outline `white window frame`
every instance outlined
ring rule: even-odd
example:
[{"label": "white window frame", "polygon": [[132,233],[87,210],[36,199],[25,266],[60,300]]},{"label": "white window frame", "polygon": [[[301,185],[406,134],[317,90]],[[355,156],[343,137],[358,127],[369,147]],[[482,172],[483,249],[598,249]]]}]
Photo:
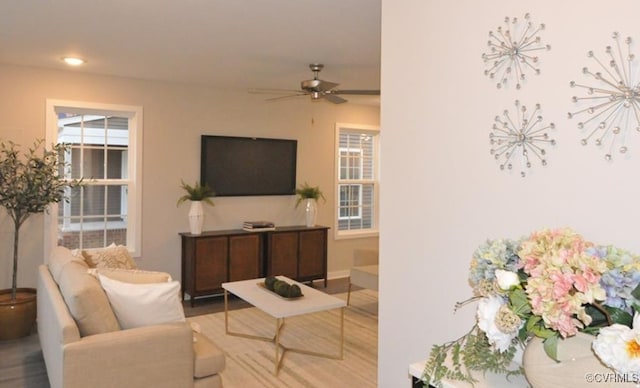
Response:
[{"label": "white window frame", "polygon": [[[380,204],[379,197],[379,137],[380,131],[378,126],[346,123],[335,123],[335,156],[334,161],[335,165],[334,172],[335,212],[334,237],[336,240],[353,238],[376,237],[379,235],[379,208]],[[371,135],[374,141],[373,146],[374,156],[373,175],[373,179],[352,179],[342,180],[340,174],[340,159],[344,151],[350,151],[345,147],[340,147],[340,135],[342,131],[365,133]],[[373,219],[373,224],[371,228],[367,229],[339,230],[339,221],[346,218],[340,216],[340,185],[362,185],[364,184],[372,184],[374,188]],[[359,195],[361,204],[363,192],[361,189]],[[361,165],[364,160],[361,157]]]},{"label": "white window frame", "polygon": [[[342,160],[344,152],[349,158],[349,154],[359,153],[360,155],[359,159],[360,163],[359,170],[361,174],[362,172],[364,163],[362,150],[358,148],[339,147],[339,160]],[[338,190],[340,189],[340,186],[359,186],[360,188],[358,195],[358,203],[362,203],[362,183],[345,183],[348,181],[346,179],[342,179],[338,186]],[[340,210],[340,203],[338,202],[338,220],[343,220],[355,218],[356,219],[361,219],[362,215],[360,209],[358,209],[358,214],[354,216],[342,216]],[[340,194],[338,191],[338,199],[339,201]],[[355,181],[359,182],[362,180],[357,180]],[[341,172],[339,170],[339,175]]]},{"label": "white window frame", "polygon": [[[122,205],[126,207],[127,219],[127,248],[133,257],[141,257],[142,193],[142,159],[143,117],[143,110],[141,106],[118,105],[65,100],[47,99],[46,104],[46,144],[57,143],[58,135],[58,117],[57,112],[61,111],[70,113],[83,114],[98,113],[105,116],[127,117],[129,121],[129,133],[127,159],[128,164],[127,179],[119,180],[120,184],[125,181],[129,188],[127,195],[127,203]],[[58,231],[57,218],[59,205],[64,205],[63,201],[61,204],[51,204],[49,211],[45,218],[44,249],[45,257],[49,257],[50,252],[57,244]]]},{"label": "white window frame", "polygon": [[[360,183],[344,183],[344,181],[342,181],[338,187],[338,191],[340,186],[357,186],[359,187],[358,196],[358,203],[362,203],[363,197],[363,188],[362,190],[363,185]],[[340,213],[340,206],[338,206],[338,220],[357,219],[361,219],[362,217],[362,213],[360,209],[359,207],[356,215],[344,216],[343,217]],[[340,194],[338,192],[338,199],[339,201],[339,196]]]}]

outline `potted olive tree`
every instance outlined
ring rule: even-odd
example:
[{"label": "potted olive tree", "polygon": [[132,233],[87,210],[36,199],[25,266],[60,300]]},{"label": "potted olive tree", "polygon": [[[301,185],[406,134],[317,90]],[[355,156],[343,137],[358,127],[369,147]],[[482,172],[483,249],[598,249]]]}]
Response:
[{"label": "potted olive tree", "polygon": [[296,209],[303,200],[305,203],[305,222],[307,227],[312,227],[316,225],[317,211],[317,202],[321,197],[325,202],[326,200],[322,192],[318,186],[310,186],[306,182],[294,191],[298,197],[296,203]]},{"label": "potted olive tree", "polygon": [[30,215],[45,212],[50,203],[57,203],[65,199],[65,189],[80,186],[81,180],[66,180],[60,173],[65,164],[60,157],[67,146],[61,144],[53,145],[49,150],[43,146],[44,140],[36,140],[31,148],[23,153],[13,141],[0,142],[0,205],[5,208],[14,225],[12,285],[10,289],[0,290],[0,340],[19,338],[29,334],[36,317],[35,288],[17,288],[17,278],[19,258],[19,239],[21,227]]},{"label": "potted olive tree", "polygon": [[202,206],[203,202],[212,206],[215,206],[211,198],[215,196],[215,192],[206,184],[200,184],[197,180],[193,186],[181,181],[181,187],[186,193],[177,200],[177,205],[179,205],[187,200],[191,202],[191,206],[189,212],[190,233],[196,235],[201,234],[204,221],[204,212]]}]

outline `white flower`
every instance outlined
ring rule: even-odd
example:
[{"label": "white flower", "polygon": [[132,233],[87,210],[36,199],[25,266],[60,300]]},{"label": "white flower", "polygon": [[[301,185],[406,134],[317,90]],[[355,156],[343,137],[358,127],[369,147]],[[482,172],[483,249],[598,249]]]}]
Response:
[{"label": "white flower", "polygon": [[517,274],[511,271],[501,270],[503,269],[497,269],[495,272],[496,279],[500,288],[503,290],[509,290],[510,288],[519,284],[519,279]]},{"label": "white flower", "polygon": [[486,298],[482,298],[479,303],[477,311],[478,327],[485,333],[490,344],[491,344],[501,352],[506,351],[510,346],[514,337],[517,335],[517,331],[510,333],[505,333],[500,330],[496,324],[495,320],[498,312],[505,302],[501,297],[491,296]]},{"label": "white flower", "polygon": [[627,373],[636,373],[640,368],[640,315],[636,313],[633,320],[633,329],[621,324],[614,324],[607,327],[601,328],[598,335],[592,344],[593,350],[603,363],[612,368],[617,372],[622,374]]}]

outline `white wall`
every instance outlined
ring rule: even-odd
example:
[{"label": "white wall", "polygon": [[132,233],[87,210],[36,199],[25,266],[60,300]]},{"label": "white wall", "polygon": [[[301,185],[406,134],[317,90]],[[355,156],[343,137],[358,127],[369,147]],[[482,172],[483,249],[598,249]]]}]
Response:
[{"label": "white wall", "polygon": [[[176,208],[176,201],[183,193],[179,186],[181,179],[191,183],[199,179],[200,159],[200,135],[208,134],[298,139],[298,181],[320,186],[328,201],[319,205],[318,224],[333,227],[334,191],[334,124],[339,122],[375,125],[379,124],[379,107],[351,103],[336,105],[322,101],[312,102],[305,98],[280,100],[276,102],[264,102],[264,95],[249,94],[243,91],[219,90],[196,86],[87,75],[79,73],[0,65],[0,138],[28,146],[36,139],[45,137],[45,103],[47,98],[142,106],[144,110],[143,163],[142,256],[138,263],[141,268],[168,271],[175,278],[180,279],[180,232],[188,231],[188,204]],[[280,225],[304,225],[303,207],[294,210],[295,196],[214,198],[215,206],[205,209],[205,229],[237,229],[247,219],[269,219]],[[43,262],[43,215],[31,216],[21,230],[19,287],[35,287],[36,265]],[[377,246],[377,238],[335,241],[330,229],[328,272],[346,273],[351,264],[353,248]],[[3,210],[0,214],[0,289],[10,286],[13,228],[9,218]]]},{"label": "white wall", "polygon": [[[637,219],[640,215],[638,171],[640,164],[640,134],[634,131],[629,136],[630,154],[611,163],[604,162],[602,150],[580,145],[582,134],[576,127],[577,120],[567,119],[567,112],[576,110],[570,98],[578,92],[568,86],[570,81],[585,81],[581,71],[584,66],[595,68],[585,54],[590,50],[603,57],[605,46],[615,44],[611,37],[613,30],[640,40],[637,20],[640,4],[631,0],[616,0],[605,3],[593,0],[533,1],[493,0],[485,3],[474,0],[382,0],[382,85],[381,126],[385,129],[382,135],[382,205],[379,356],[379,387],[390,388],[408,386],[407,368],[410,363],[426,358],[433,344],[456,338],[471,327],[475,308],[469,307],[453,315],[453,304],[469,297],[472,291],[467,284],[467,270],[472,253],[486,238],[519,237],[539,228],[569,226],[595,242],[615,244],[640,253]],[[545,121],[556,123],[556,130],[551,132],[558,145],[548,149],[548,167],[534,166],[529,177],[500,171],[489,152],[489,134],[495,116],[512,109],[516,98],[529,108],[540,102]],[[540,35],[553,49],[540,54],[541,76],[527,72],[529,80],[520,91],[510,88],[501,91],[483,74],[484,66],[481,56],[487,49],[488,32],[501,24],[506,15],[521,17],[530,12],[535,24],[546,23],[546,30]],[[640,45],[636,44],[634,52],[640,55]]]}]

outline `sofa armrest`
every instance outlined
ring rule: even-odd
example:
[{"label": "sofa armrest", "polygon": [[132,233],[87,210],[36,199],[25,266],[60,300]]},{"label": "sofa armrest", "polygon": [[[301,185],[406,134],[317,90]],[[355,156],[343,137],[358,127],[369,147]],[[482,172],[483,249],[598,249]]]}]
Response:
[{"label": "sofa armrest", "polygon": [[38,269],[37,299],[38,319],[38,331],[41,341],[45,338],[51,338],[55,346],[76,341],[80,339],[80,334],[76,324],[69,312],[56,284],[51,275],[46,265],[40,265]]},{"label": "sofa armrest", "polygon": [[193,387],[194,360],[193,333],[188,323],[178,323],[144,327],[88,336],[64,346],[64,364],[63,381],[64,387],[154,387]]},{"label": "sofa armrest", "polygon": [[66,344],[81,340],[80,334],[77,326],[70,314],[55,282],[46,264],[38,267],[37,302],[37,320],[38,334],[50,384],[53,388],[62,387],[62,368],[63,362],[60,349]]}]

